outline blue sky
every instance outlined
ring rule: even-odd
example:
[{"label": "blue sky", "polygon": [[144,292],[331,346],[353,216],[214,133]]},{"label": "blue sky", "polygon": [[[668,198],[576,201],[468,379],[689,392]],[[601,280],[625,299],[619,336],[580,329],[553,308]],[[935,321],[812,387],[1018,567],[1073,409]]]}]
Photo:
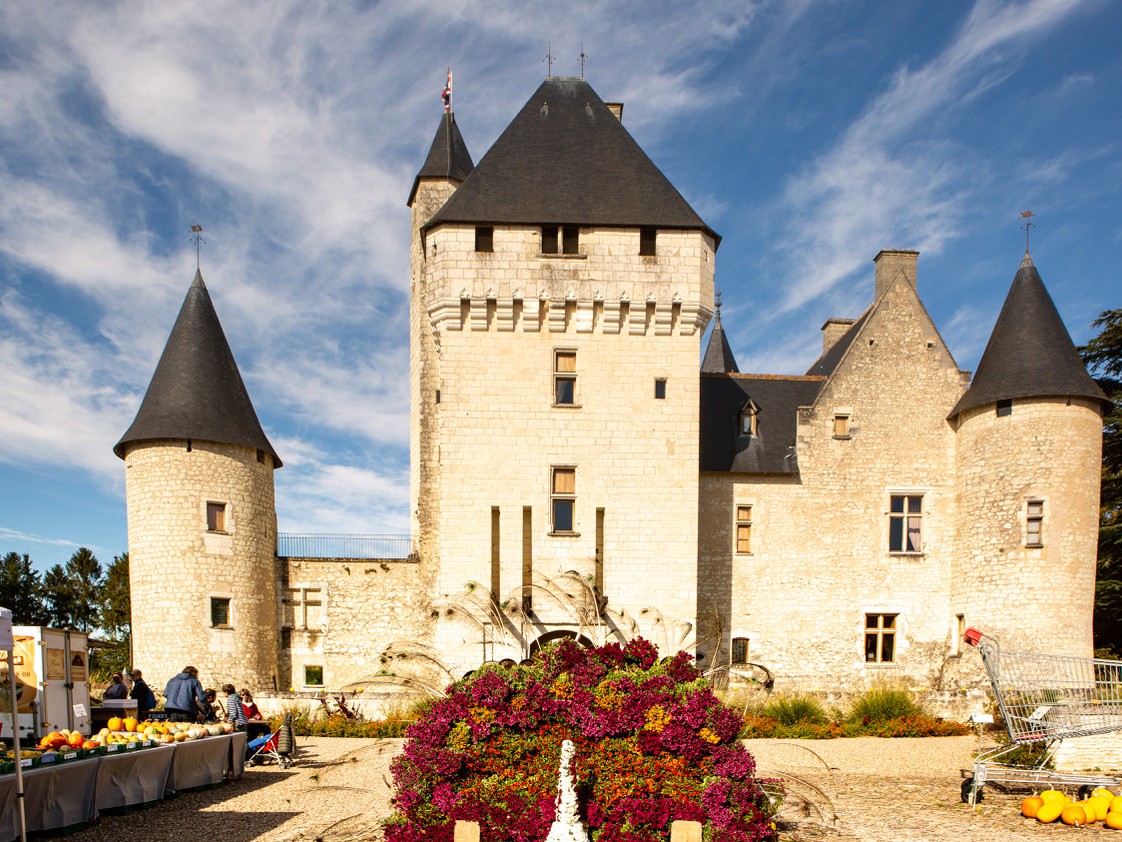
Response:
[{"label": "blue sky", "polygon": [[872,258],[882,247],[919,249],[919,291],[961,368],[974,369],[1024,250],[1019,211],[1035,211],[1032,254],[1076,342],[1084,342],[1099,311],[1122,306],[1117,275],[1122,248],[1122,4],[1108,0],[914,1],[556,2],[306,3],[293,0],[63,3],[43,1],[0,4],[0,552],[29,552],[39,568],[62,561],[84,544],[106,562],[127,548],[123,464],[110,450],[132,420],[196,268],[190,225],[204,225],[203,273],[262,423],[285,464],[276,477],[280,531],[399,532],[408,531],[408,190],[439,122],[445,67],[454,68],[456,118],[476,161],[545,77],[548,44],[555,75],[577,75],[583,44],[586,77],[602,98],[625,102],[624,124],[723,241],[716,262],[725,325],[742,371],[801,374],[817,354],[825,318],[858,315],[872,297]]}]

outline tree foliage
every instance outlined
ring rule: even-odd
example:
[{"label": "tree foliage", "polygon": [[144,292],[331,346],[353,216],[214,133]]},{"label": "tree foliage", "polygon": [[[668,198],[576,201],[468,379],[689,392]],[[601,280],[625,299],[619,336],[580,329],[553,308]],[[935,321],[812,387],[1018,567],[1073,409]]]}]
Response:
[{"label": "tree foliage", "polygon": [[13,616],[13,623],[17,625],[42,625],[47,622],[48,616],[44,602],[43,582],[39,572],[33,568],[29,555],[9,551],[0,561],[0,606],[11,609]]},{"label": "tree foliage", "polygon": [[1103,311],[1091,326],[1100,332],[1079,350],[1084,361],[1112,404],[1104,418],[1102,478],[1098,570],[1094,623],[1095,643],[1096,648],[1113,650],[1115,654],[1122,654],[1122,309]]}]

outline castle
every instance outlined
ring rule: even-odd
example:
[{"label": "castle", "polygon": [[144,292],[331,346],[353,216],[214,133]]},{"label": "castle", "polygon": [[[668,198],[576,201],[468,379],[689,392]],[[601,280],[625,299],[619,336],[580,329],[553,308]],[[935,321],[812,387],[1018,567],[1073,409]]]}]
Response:
[{"label": "castle", "polygon": [[114,449],[126,465],[135,662],[153,676],[169,676],[190,661],[209,679],[283,690],[342,686],[377,671],[379,653],[398,640],[437,654],[454,674],[488,660],[524,657],[559,635],[611,640],[641,632],[665,649],[692,648],[703,664],[764,665],[785,685],[824,690],[888,677],[922,687],[965,686],[981,679],[979,659],[961,658],[963,630],[976,624],[1011,647],[1091,655],[1104,395],[1088,375],[1028,253],[1021,263],[976,374],[960,371],[919,298],[915,251],[885,250],[876,256],[871,305],[857,318],[826,321],[821,355],[803,376],[741,374],[726,338],[713,292],[718,238],[625,131],[621,105],[603,102],[584,79],[549,77],[475,165],[451,112],[445,113],[407,200],[411,210],[410,349],[412,551],[391,559],[278,557],[273,475],[282,463],[261,427],[201,276],[197,273],[134,422]]}]

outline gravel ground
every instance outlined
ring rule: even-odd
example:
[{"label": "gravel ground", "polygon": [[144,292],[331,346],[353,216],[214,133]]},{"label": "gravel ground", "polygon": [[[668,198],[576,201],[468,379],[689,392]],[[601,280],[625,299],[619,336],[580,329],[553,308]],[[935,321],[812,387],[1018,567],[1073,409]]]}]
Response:
[{"label": "gravel ground", "polygon": [[[783,839],[894,842],[898,840],[1002,842],[1048,839],[1079,832],[1084,840],[1112,833],[1100,825],[1078,830],[1058,825],[1042,825],[1019,817],[1020,794],[987,789],[985,800],[974,808],[960,802],[960,769],[969,768],[977,744],[974,737],[895,739],[866,738],[813,741],[754,740],[746,743],[756,758],[762,776],[783,778],[789,793],[784,814],[797,821],[784,831]],[[389,762],[400,749],[401,740],[301,738],[296,764],[284,771],[272,764],[247,769],[245,777],[213,790],[186,794],[130,815],[104,817],[93,827],[68,837],[73,842],[119,842],[123,839],[177,842],[193,838],[209,838],[232,842],[247,840],[346,842],[379,839],[378,821],[388,813],[390,793]]]}]

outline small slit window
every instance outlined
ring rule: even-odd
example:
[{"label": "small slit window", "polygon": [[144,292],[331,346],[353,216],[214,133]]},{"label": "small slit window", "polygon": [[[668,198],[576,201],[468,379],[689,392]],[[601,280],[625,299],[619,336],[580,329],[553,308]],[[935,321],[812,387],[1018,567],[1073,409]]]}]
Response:
[{"label": "small slit window", "polygon": [[749,639],[744,637],[732,638],[731,653],[731,661],[732,665],[744,665],[748,663],[749,647]]},{"label": "small slit window", "polygon": [[228,627],[231,625],[230,618],[230,612],[231,598],[226,598],[212,597],[210,600],[210,618],[212,627]]},{"label": "small slit window", "polygon": [[654,385],[654,395],[655,399],[662,400],[666,398],[666,389],[667,383],[666,379],[656,379]]},{"label": "small slit window", "polygon": [[1043,547],[1044,500],[1032,499],[1027,502],[1026,515],[1026,546],[1034,548]]},{"label": "small slit window", "polygon": [[475,228],[475,252],[494,252],[494,226],[477,225]]},{"label": "small slit window", "polygon": [[207,530],[213,532],[227,532],[226,504],[221,502],[207,502]]},{"label": "small slit window", "polygon": [[752,505],[737,505],[736,510],[736,554],[751,554],[752,522]]}]

